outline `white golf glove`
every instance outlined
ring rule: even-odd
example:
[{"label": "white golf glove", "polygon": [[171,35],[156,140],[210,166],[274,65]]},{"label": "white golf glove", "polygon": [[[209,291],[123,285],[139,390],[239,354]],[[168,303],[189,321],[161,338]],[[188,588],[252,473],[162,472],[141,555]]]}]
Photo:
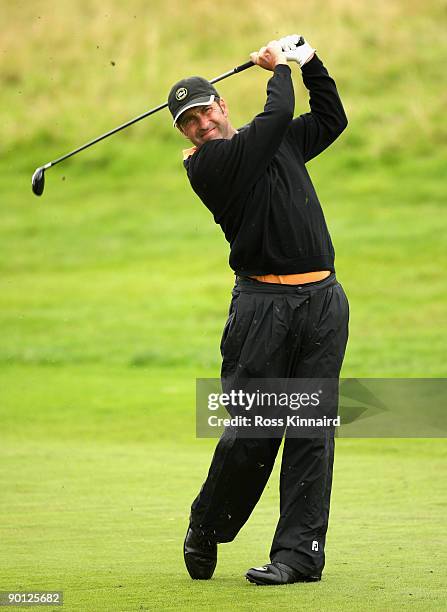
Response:
[{"label": "white golf glove", "polygon": [[295,34],[280,38],[278,42],[279,42],[285,54],[287,61],[296,61],[302,67],[312,56],[317,49],[312,48],[302,36]]}]

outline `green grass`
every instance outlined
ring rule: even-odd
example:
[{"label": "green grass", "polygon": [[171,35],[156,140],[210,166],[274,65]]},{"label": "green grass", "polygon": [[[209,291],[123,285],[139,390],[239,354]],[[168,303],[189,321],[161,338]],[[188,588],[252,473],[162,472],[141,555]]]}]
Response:
[{"label": "green grass", "polygon": [[[403,606],[418,610],[441,609],[444,596],[445,539],[440,536],[439,527],[445,516],[445,491],[439,482],[426,478],[427,472],[441,470],[447,456],[443,441],[338,441],[331,523],[328,539],[327,567],[323,581],[316,585],[294,585],[277,589],[262,589],[248,584],[242,576],[249,566],[266,562],[278,507],[277,469],[249,523],[234,543],[219,546],[219,564],[212,582],[191,582],[183,567],[181,549],[189,505],[207,469],[211,447],[208,442],[184,443],[162,442],[149,434],[155,419],[148,416],[146,408],[140,409],[147,427],[146,440],[130,440],[129,432],[134,430],[132,414],[101,415],[95,407],[93,420],[90,411],[79,409],[77,424],[65,441],[28,435],[24,440],[6,438],[2,448],[4,470],[14,472],[14,480],[2,478],[2,549],[9,552],[0,578],[0,589],[63,589],[67,610],[172,610],[196,608],[225,610],[231,607],[242,610],[262,609],[381,610]],[[104,429],[112,431],[120,421],[125,440],[104,440]],[[76,436],[82,418],[88,430],[97,429],[98,440]]]},{"label": "green grass", "polygon": [[[318,584],[264,589],[247,584],[242,577],[248,566],[265,563],[278,514],[278,465],[258,508],[234,543],[220,546],[218,570],[210,583],[193,583],[184,572],[181,550],[190,505],[208,469],[214,440],[195,440],[195,378],[219,375],[218,347],[233,279],[227,265],[228,248],[218,227],[188,187],[181,163],[182,139],[172,129],[166,111],[47,172],[46,192],[40,200],[31,194],[30,178],[34,168],[164,100],[171,84],[186,73],[213,76],[245,60],[247,53],[272,37],[298,28],[313,42],[336,79],[351,123],[338,142],[309,166],[337,251],[337,273],[351,301],[351,334],[343,370],[344,377],[446,377],[446,202],[445,165],[447,130],[444,109],[446,43],[442,3],[336,1],[322,4],[262,7],[253,0],[241,4],[232,0],[224,7],[199,1],[188,11],[181,2],[100,2],[59,4],[46,1],[5,5],[0,58],[2,140],[0,162],[0,426],[0,589],[64,589],[66,610],[274,610],[388,610],[400,607],[437,611],[445,606],[445,537],[441,531],[446,511],[445,440],[338,440],[325,580]],[[236,126],[246,122],[263,104],[266,75],[254,69],[221,84]],[[308,109],[296,69],[297,113]]]},{"label": "green grass", "polygon": [[[216,373],[219,363],[218,342],[227,309],[232,276],[227,267],[228,247],[211,217],[190,190],[178,159],[178,146],[167,143],[161,149],[166,163],[156,159],[154,146],[147,147],[148,158],[157,160],[149,171],[137,158],[145,153],[130,147],[135,165],[132,172],[109,172],[91,168],[86,160],[69,168],[69,179],[62,181],[60,168],[48,171],[46,194],[39,201],[28,191],[11,189],[11,177],[4,174],[0,182],[6,194],[0,236],[7,257],[1,260],[0,301],[3,329],[0,362],[29,364],[96,362],[135,365],[198,366],[197,375]],[[366,169],[343,171],[344,158],[339,159],[335,148],[310,166],[325,211],[337,251],[337,273],[351,301],[351,339],[344,369],[344,376],[443,376],[447,371],[444,357],[446,285],[444,281],[446,217],[444,210],[443,162],[437,157],[394,164],[391,168],[376,162]],[[24,189],[30,177],[23,171],[14,175]]]},{"label": "green grass", "polygon": [[[4,396],[2,412],[2,507],[0,511],[3,565],[0,589],[64,589],[66,610],[141,610],[202,608],[224,610],[231,606],[243,610],[275,608],[337,610],[392,609],[400,605],[422,610],[442,608],[446,537],[440,533],[446,506],[444,469],[447,451],[443,440],[339,440],[336,459],[331,523],[328,540],[327,569],[322,584],[268,589],[257,588],[245,582],[242,575],[250,565],[265,563],[275,525],[278,505],[278,466],[251,520],[234,543],[220,546],[218,570],[210,583],[191,582],[182,566],[181,549],[189,506],[206,472],[213,441],[192,441],[194,391],[191,372],[175,380],[161,370],[152,372],[119,367],[94,367],[46,368],[29,366],[25,382],[22,367],[5,370],[10,389]],[[427,479],[427,473],[439,475]]]}]

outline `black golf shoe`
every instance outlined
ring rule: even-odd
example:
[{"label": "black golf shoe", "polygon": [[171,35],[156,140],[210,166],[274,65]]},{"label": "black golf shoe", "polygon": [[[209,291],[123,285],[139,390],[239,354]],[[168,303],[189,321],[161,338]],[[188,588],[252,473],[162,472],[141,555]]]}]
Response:
[{"label": "black golf shoe", "polygon": [[217,544],[213,541],[205,537],[199,535],[190,528],[188,529],[184,543],[184,559],[187,570],[192,579],[206,580],[211,578],[215,569],[217,562]]},{"label": "black golf shoe", "polygon": [[321,575],[306,575],[292,568],[285,564],[278,562],[274,562],[261,567],[250,568],[245,576],[249,582],[259,585],[281,585],[290,584],[298,582],[315,582],[321,580]]}]

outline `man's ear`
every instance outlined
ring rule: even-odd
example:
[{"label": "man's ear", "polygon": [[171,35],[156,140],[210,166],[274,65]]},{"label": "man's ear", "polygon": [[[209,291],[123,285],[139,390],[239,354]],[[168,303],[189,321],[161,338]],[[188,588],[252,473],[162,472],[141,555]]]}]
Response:
[{"label": "man's ear", "polygon": [[222,98],[220,98],[219,102],[219,106],[221,107],[223,115],[226,117],[228,116],[228,107],[224,99]]},{"label": "man's ear", "polygon": [[187,140],[189,140],[188,136],[185,134],[181,127],[177,124],[176,127],[182,136]]}]

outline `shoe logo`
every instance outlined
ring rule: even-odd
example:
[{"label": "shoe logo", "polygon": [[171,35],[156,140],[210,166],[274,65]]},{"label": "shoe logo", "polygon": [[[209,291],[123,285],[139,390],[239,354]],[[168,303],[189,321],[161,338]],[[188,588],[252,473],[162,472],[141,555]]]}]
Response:
[{"label": "shoe logo", "polygon": [[257,571],[261,571],[263,572],[268,571],[268,567],[267,566],[263,566],[261,567],[254,567],[253,569]]},{"label": "shoe logo", "polygon": [[317,551],[319,550],[319,546],[318,541],[315,541],[315,539],[312,543],[312,551]]}]

